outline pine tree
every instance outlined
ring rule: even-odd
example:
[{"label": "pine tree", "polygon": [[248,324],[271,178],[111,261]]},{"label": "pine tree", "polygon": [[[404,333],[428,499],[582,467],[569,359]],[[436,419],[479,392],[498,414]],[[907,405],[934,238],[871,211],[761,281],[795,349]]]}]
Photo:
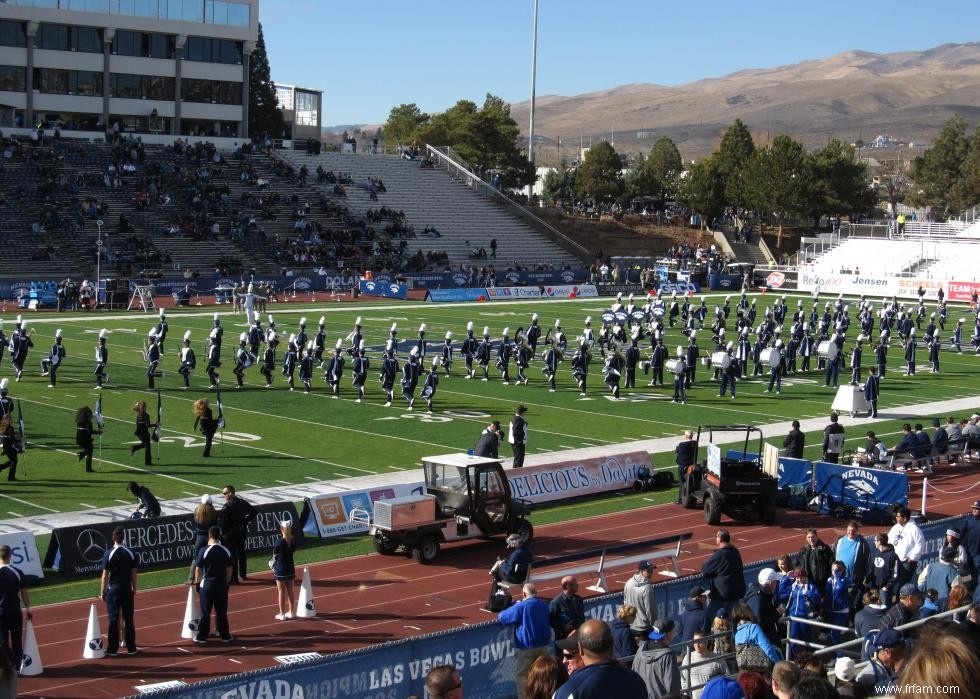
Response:
[{"label": "pine tree", "polygon": [[260,138],[266,134],[274,138],[283,137],[284,121],[283,115],[279,108],[274,84],[272,80],[261,22],[258,28],[258,38],[250,60],[249,71],[249,114],[248,133],[250,138],[255,139]]}]

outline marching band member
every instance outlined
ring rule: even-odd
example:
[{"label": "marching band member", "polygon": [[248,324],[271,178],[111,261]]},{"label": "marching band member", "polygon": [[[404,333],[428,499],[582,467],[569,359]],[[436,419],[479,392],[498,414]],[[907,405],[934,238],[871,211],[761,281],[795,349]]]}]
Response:
[{"label": "marching band member", "polygon": [[936,324],[935,322],[936,314],[932,313],[930,317],[930,321],[927,325],[924,336],[927,340],[932,337],[932,336],[936,330]]},{"label": "marching band member", "polygon": [[255,362],[256,357],[251,353],[247,347],[247,342],[248,338],[247,333],[243,332],[240,335],[240,340],[239,347],[236,353],[236,364],[233,371],[236,377],[236,388],[241,388],[245,385],[243,381],[245,370]]},{"label": "marching band member", "polygon": [[752,349],[748,336],[749,328],[746,326],[742,328],[737,337],[737,343],[735,357],[738,363],[738,371],[741,376],[746,376],[748,368],[748,361],[750,357]]},{"label": "marching band member", "polygon": [[426,356],[427,346],[427,341],[425,337],[426,331],[426,324],[422,323],[418,330],[418,338],[416,344],[418,351],[419,361],[422,362]]},{"label": "marching band member", "polygon": [[130,455],[134,454],[139,450],[144,450],[144,466],[152,466],[151,431],[152,426],[145,401],[137,401],[133,406],[132,410],[136,413],[135,431],[134,434],[139,440],[139,445],[130,445]]},{"label": "marching band member", "polygon": [[155,389],[155,377],[163,377],[163,372],[157,372],[160,360],[160,352],[155,329],[150,331],[146,351],[146,360],[148,365],[146,373],[148,380],[148,389]]},{"label": "marching band member", "polygon": [[786,346],[786,372],[795,374],[797,370],[796,360],[801,339],[803,333],[802,328],[802,324],[797,323],[794,327],[794,331],[791,334],[789,341]]},{"label": "marching band member", "polygon": [[189,377],[192,370],[196,368],[196,359],[195,354],[191,346],[191,330],[186,330],[183,336],[183,346],[180,351],[180,365],[178,372],[183,378],[183,390],[189,388]]},{"label": "marching band member", "polygon": [[430,369],[428,373],[422,389],[421,395],[426,401],[428,414],[433,412],[432,406],[439,380],[437,371],[438,367],[438,358],[434,358]]},{"label": "marching band member", "polygon": [[211,451],[213,438],[219,427],[219,421],[215,419],[207,398],[199,398],[194,404],[195,421],[193,429],[195,430],[200,426],[201,431],[205,438],[205,443],[203,457],[211,457]]},{"label": "marching band member", "polygon": [[393,323],[390,329],[389,334],[389,342],[392,347],[392,351],[397,354],[398,349],[397,328],[397,323]]},{"label": "marching band member", "polygon": [[573,356],[571,361],[572,367],[572,375],[577,381],[581,396],[587,396],[587,382],[591,357],[588,341],[582,336],[579,348]]},{"label": "marching band member", "polygon": [[[957,322],[952,339],[952,343],[958,354],[962,354],[962,328],[964,321],[961,317]],[[2,352],[0,352],[0,356],[2,356]]]},{"label": "marching band member", "polygon": [[686,353],[686,349],[679,344],[676,348],[676,357],[672,373],[674,373],[674,392],[672,402],[686,404],[686,389],[687,367],[685,359]]},{"label": "marching band member", "polygon": [[651,380],[647,386],[664,385],[664,373],[663,375],[664,364],[667,359],[667,352],[662,339],[658,332],[653,345],[649,362],[649,367],[651,371]]},{"label": "marching band member", "polygon": [[582,335],[581,337],[585,339],[589,343],[590,347],[595,343],[595,339],[591,324],[592,320],[590,315],[585,320]]},{"label": "marching band member", "polygon": [[339,397],[339,390],[345,361],[343,357],[342,341],[338,338],[333,355],[328,362],[327,371],[324,378],[326,382],[330,387],[334,398]]},{"label": "marching band member", "polygon": [[256,314],[251,323],[248,332],[248,341],[250,352],[254,357],[258,356],[260,345],[264,339],[265,335],[261,327],[259,316]]},{"label": "marching band member", "polygon": [[883,379],[885,372],[887,359],[888,341],[888,335],[887,331],[882,331],[879,337],[878,344],[875,349],[875,361],[878,372],[878,379],[879,383]]},{"label": "marching band member", "polygon": [[[318,330],[313,339],[313,358],[316,363],[318,368],[322,366],[323,360],[323,353],[325,349],[326,336],[325,335],[325,317],[322,315],[318,322]],[[361,344],[358,341],[358,346]]]},{"label": "marching band member", "polygon": [[[731,398],[734,400],[736,396],[736,383],[737,369],[734,361],[730,361],[729,365],[725,368],[721,369],[720,376],[721,381],[719,393],[719,397],[723,397],[730,387]],[[723,349],[731,359],[735,345],[734,341],[729,341]]]},{"label": "marching band member", "polygon": [[615,313],[625,310],[622,301],[622,292],[618,292],[616,298],[610,309]]},{"label": "marching band member", "polygon": [[861,367],[863,355],[863,348],[862,344],[865,338],[863,334],[859,334],[851,353],[851,385],[858,385],[861,381]]},{"label": "marching band member", "polygon": [[687,293],[683,297],[683,301],[681,305],[681,319],[686,326],[689,321],[691,314],[691,310],[690,297]]},{"label": "marching band member", "polygon": [[8,469],[7,481],[16,481],[16,473],[19,457],[18,445],[13,425],[13,418],[14,402],[8,395],[9,379],[3,378],[0,382],[0,442],[2,442],[2,454],[7,460],[5,464],[0,465],[0,471]]},{"label": "marching band member", "polygon": [[447,331],[442,348],[441,360],[441,364],[445,371],[445,375],[449,376],[451,373],[453,361],[453,354],[452,341],[453,335],[452,331]]},{"label": "marching band member", "polygon": [[538,342],[541,336],[541,330],[539,324],[539,317],[537,313],[533,313],[531,319],[531,323],[527,332],[527,341],[532,353],[532,357],[536,355]]},{"label": "marching band member", "polygon": [[296,338],[295,334],[291,334],[288,339],[286,352],[281,374],[288,379],[288,384],[290,392],[294,390],[295,371],[298,358],[298,349],[296,345]]},{"label": "marching band member", "polygon": [[355,402],[361,402],[365,393],[365,385],[370,365],[370,361],[366,354],[364,340],[360,340],[357,354],[352,362],[352,384],[357,392],[357,397]]},{"label": "marching band member", "polygon": [[904,346],[905,352],[905,360],[907,364],[907,369],[906,376],[911,376],[915,375],[915,366],[917,346],[915,329],[914,328],[909,331],[908,339]]},{"label": "marching band member", "polygon": [[313,351],[314,346],[312,340],[305,345],[303,356],[299,364],[299,376],[304,388],[304,394],[310,394],[313,375],[313,366],[314,362]]},{"label": "marching band member", "polygon": [[221,366],[220,357],[223,333],[223,329],[220,325],[220,320],[217,312],[213,317],[214,326],[210,332],[207,341],[207,353],[208,359],[206,369],[210,382],[209,388],[216,388],[219,378],[216,369]]},{"label": "marching band member", "polygon": [[266,341],[267,345],[264,353],[262,366],[260,368],[260,373],[267,378],[265,388],[272,388],[273,374],[276,364],[276,349],[279,343],[278,337],[274,331],[266,334]]},{"label": "marching band member", "polygon": [[696,331],[692,331],[688,337],[689,342],[686,353],[685,372],[686,376],[685,385],[685,391],[695,384],[697,363],[700,355],[700,350],[696,340]]},{"label": "marching band member", "polygon": [[[358,352],[363,340],[362,327],[362,317],[358,316],[355,321],[353,331],[345,338],[352,343],[351,344],[347,351],[348,355],[352,357]],[[321,324],[324,319],[325,318],[321,317]],[[322,349],[321,351],[321,359],[322,357]]]},{"label": "marching band member", "polygon": [[165,311],[161,308],[159,311],[159,320],[155,328],[161,355],[164,355],[164,344],[169,328],[166,318]]},{"label": "marching band member", "polygon": [[731,309],[731,295],[727,295],[725,298],[724,304],[722,308],[722,312],[723,318],[727,321],[730,315]]},{"label": "marching band member", "polygon": [[277,336],[276,325],[272,314],[268,314],[268,326],[266,330],[266,343],[268,344],[270,337]]},{"label": "marching band member", "polygon": [[527,385],[528,379],[526,373],[533,355],[533,351],[526,341],[526,335],[518,331],[516,338],[517,342],[515,353],[515,359],[518,370],[517,375],[517,380],[518,384]]},{"label": "marching band member", "polygon": [[[634,293],[629,293],[628,297],[627,302],[624,309],[627,314],[630,315],[637,309],[634,299]],[[590,344],[592,341],[590,339]]]},{"label": "marching band member", "polygon": [[96,379],[95,390],[101,390],[103,383],[108,381],[108,375],[106,371],[108,360],[108,350],[106,345],[107,335],[107,330],[104,328],[100,330],[98,342],[95,352],[95,356],[96,366],[94,372]]},{"label": "marching band member", "polygon": [[509,328],[504,328],[501,339],[497,349],[497,355],[495,364],[497,369],[501,372],[501,376],[503,385],[509,385],[509,365],[512,353],[512,348],[509,337]]},{"label": "marching band member", "polygon": [[752,376],[761,376],[763,373],[762,353],[766,349],[767,345],[765,337],[762,333],[757,333],[757,338],[752,348],[752,360],[754,366]]},{"label": "marching band member", "polygon": [[396,376],[399,370],[399,364],[395,354],[394,344],[392,340],[389,340],[386,347],[382,361],[381,371],[379,378],[387,398],[385,407],[390,407],[393,400],[393,388]]},{"label": "marching band member", "polygon": [[939,318],[938,319],[940,330],[945,331],[945,324],[948,318],[948,311],[945,300],[940,300],[938,307]]},{"label": "marching band member", "polygon": [[606,357],[606,349],[609,345],[609,327],[607,322],[603,321],[598,334],[598,347],[602,357]]},{"label": "marching band member", "polygon": [[5,334],[3,329],[4,325],[4,321],[0,318],[0,364],[2,364],[3,355],[4,351],[7,347],[8,339]]},{"label": "marching band member", "polygon": [[838,330],[835,330],[829,341],[838,347],[837,351],[833,359],[827,359],[826,364],[825,387],[831,386],[838,387],[839,371],[843,358],[843,354],[841,350],[843,339]]},{"label": "marching band member", "polygon": [[559,355],[559,351],[555,349],[553,342],[550,338],[546,338],[545,343],[547,346],[543,353],[543,366],[542,370],[548,380],[549,392],[556,392],[556,377],[558,365],[560,360]]},{"label": "marching band member", "polygon": [[638,346],[639,336],[642,331],[641,326],[637,325],[632,329],[630,345],[624,350],[624,359],[625,387],[629,389],[635,387],[636,368],[640,357],[640,352]]},{"label": "marching band member", "polygon": [[938,331],[936,330],[928,341],[929,360],[931,365],[931,373],[939,373],[940,368],[939,366],[941,346],[941,339]]},{"label": "marching band member", "polygon": [[29,349],[34,346],[31,335],[27,330],[27,323],[21,320],[21,316],[17,316],[17,330],[12,336],[9,347],[11,356],[11,361],[16,373],[16,381],[19,381],[23,372],[27,360]]},{"label": "marching band member", "polygon": [[605,384],[612,392],[613,399],[618,400],[620,396],[620,382],[624,365],[624,357],[619,353],[619,344],[614,344],[610,346],[610,351],[605,360],[603,371],[603,379]]},{"label": "marching band member", "polygon": [[707,315],[706,297],[701,297],[699,307],[694,312],[692,317],[696,320],[699,329],[704,327],[704,325]]},{"label": "marching band member", "polygon": [[401,383],[402,395],[406,400],[408,404],[407,410],[413,410],[414,402],[414,394],[417,387],[419,376],[421,370],[418,356],[419,350],[417,346],[411,349],[408,358],[402,367],[403,373]]},{"label": "marching band member", "polygon": [[770,377],[769,384],[765,392],[772,392],[774,387],[777,394],[781,394],[781,382],[783,371],[783,343],[781,339],[777,339],[774,344],[774,349],[778,354],[777,361],[771,362],[770,369]]},{"label": "marching band member", "polygon": [[296,345],[299,351],[304,351],[308,343],[308,335],[306,332],[306,327],[307,321],[306,317],[301,317],[299,323],[299,330],[296,336]]},{"label": "marching band member", "polygon": [[466,371],[465,379],[470,379],[474,378],[475,372],[473,365],[474,358],[478,349],[478,344],[475,338],[473,329],[474,325],[472,321],[467,322],[467,338],[462,342],[461,352],[464,358],[464,364]]},{"label": "marching band member", "polygon": [[806,372],[810,371],[810,363],[811,357],[815,348],[815,344],[809,326],[804,329],[804,335],[800,342],[799,353],[801,360],[800,372]]},{"label": "marching band member", "polygon": [[559,355],[559,362],[562,358],[567,349],[567,338],[561,327],[560,320],[556,319],[554,327],[554,345]]},{"label": "marching band member", "polygon": [[671,299],[668,312],[669,327],[674,327],[677,318],[680,314],[677,298],[676,291],[671,293]]},{"label": "marching band member", "polygon": [[41,376],[50,375],[49,389],[55,387],[57,382],[57,371],[66,355],[65,348],[62,343],[62,330],[57,328],[55,336],[55,341],[50,350],[48,357],[42,360],[41,364],[42,370]]},{"label": "marching band member", "polygon": [[868,379],[864,386],[864,394],[865,398],[871,407],[871,417],[878,417],[877,406],[879,395],[879,383],[878,368],[872,365],[869,369],[869,374]]},{"label": "marching band member", "polygon": [[488,326],[485,326],[483,333],[483,340],[478,344],[475,358],[477,364],[483,371],[483,381],[488,381],[488,368],[491,354],[490,331]]}]

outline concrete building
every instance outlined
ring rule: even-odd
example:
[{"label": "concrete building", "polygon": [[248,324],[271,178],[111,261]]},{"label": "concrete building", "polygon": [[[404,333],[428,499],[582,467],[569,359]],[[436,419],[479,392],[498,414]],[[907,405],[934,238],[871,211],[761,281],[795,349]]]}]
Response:
[{"label": "concrete building", "polygon": [[121,133],[203,136],[246,137],[247,126],[249,60],[258,36],[259,0],[10,0],[0,3],[0,124],[29,127],[43,122],[49,128],[101,131],[117,127]]},{"label": "concrete building", "polygon": [[283,138],[295,141],[298,147],[303,147],[303,143],[308,139],[321,140],[322,106],[322,91],[278,83],[275,84],[278,105],[284,116],[285,128]]}]

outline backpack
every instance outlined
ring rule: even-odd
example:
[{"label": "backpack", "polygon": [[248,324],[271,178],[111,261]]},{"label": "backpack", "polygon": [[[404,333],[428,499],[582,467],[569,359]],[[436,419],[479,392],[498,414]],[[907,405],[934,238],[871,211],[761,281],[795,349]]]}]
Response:
[{"label": "backpack", "polygon": [[499,587],[494,580],[489,594],[486,607],[489,612],[498,613],[508,608],[513,605],[513,597],[509,592]]}]

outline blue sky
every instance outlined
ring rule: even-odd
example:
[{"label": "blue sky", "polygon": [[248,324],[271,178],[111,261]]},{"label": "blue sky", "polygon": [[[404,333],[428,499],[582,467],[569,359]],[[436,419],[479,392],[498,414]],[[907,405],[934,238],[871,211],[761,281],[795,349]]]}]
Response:
[{"label": "blue sky", "polygon": [[[782,65],[856,49],[881,53],[926,49],[945,43],[962,43],[979,40],[980,4],[974,0],[878,1],[716,0],[661,1],[653,0],[539,0],[538,94],[574,95],[630,83],[679,84],[745,69]],[[514,103],[529,98],[532,0],[413,0],[377,0],[372,3],[341,3],[324,0],[262,0],[260,12],[274,80],[324,90],[324,125],[383,122],[394,105],[415,101],[424,111],[442,111],[464,97],[480,104],[488,91]]]}]

